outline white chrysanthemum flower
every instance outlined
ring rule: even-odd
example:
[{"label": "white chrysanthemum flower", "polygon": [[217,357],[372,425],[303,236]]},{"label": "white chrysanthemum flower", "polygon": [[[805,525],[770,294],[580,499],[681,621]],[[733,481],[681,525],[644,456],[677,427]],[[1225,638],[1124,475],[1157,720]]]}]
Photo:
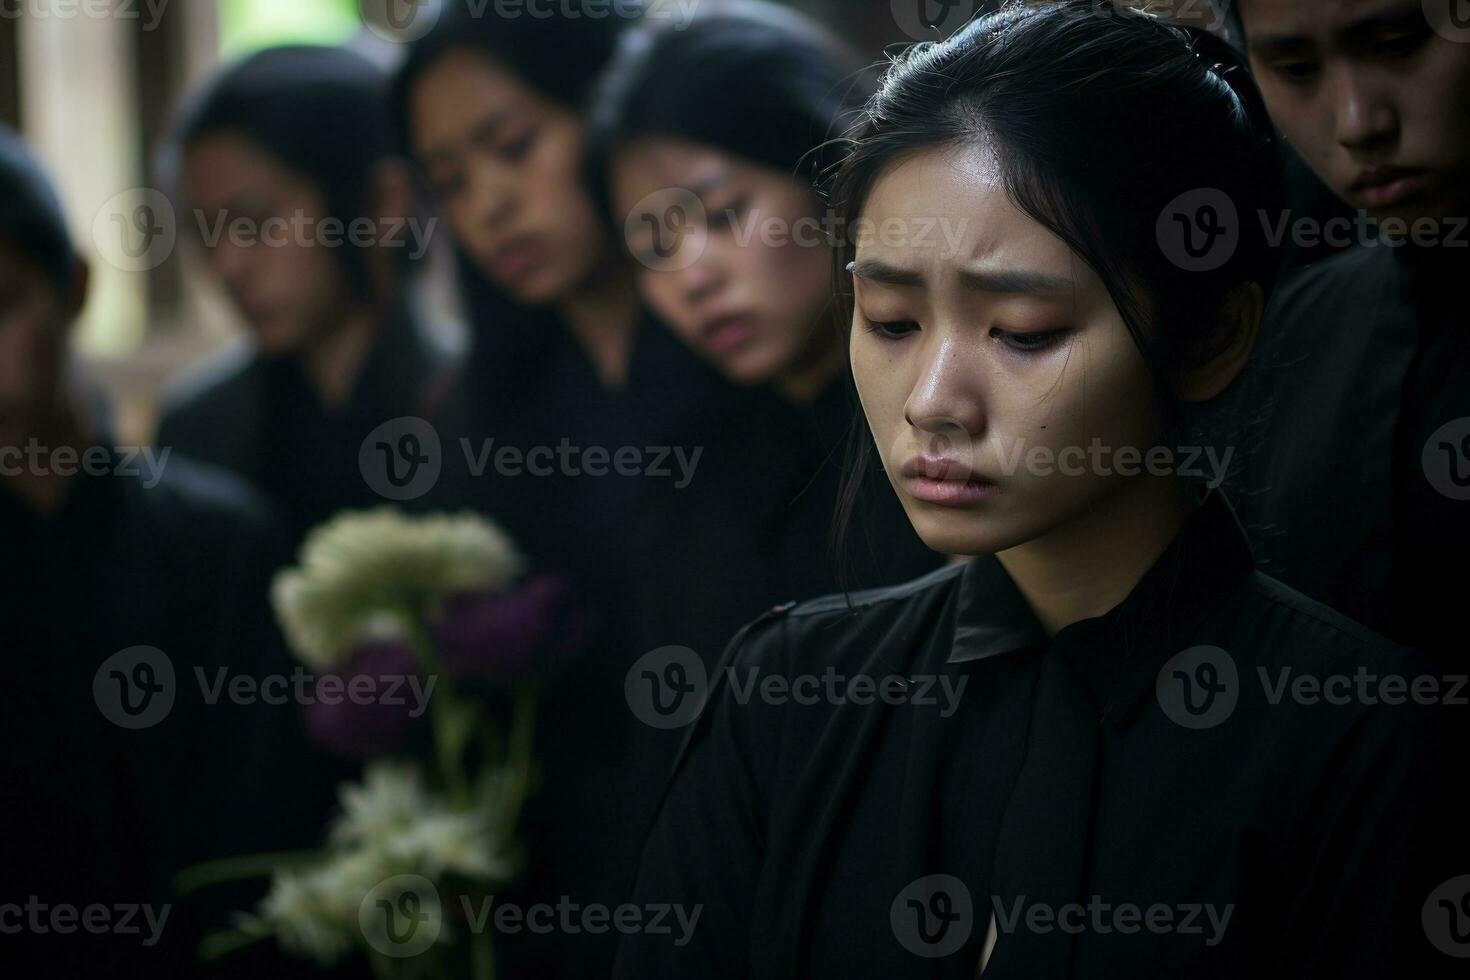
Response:
[{"label": "white chrysanthemum flower", "polygon": [[273,877],[270,891],[261,904],[258,919],[275,933],[284,949],[296,955],[311,957],[324,966],[333,964],[352,948],[358,934],[358,910],[367,893],[393,871],[380,853],[365,850],[352,852],[329,860],[326,864],[304,871],[279,871]]},{"label": "white chrysanthemum flower", "polygon": [[280,623],[299,658],[318,671],[338,666],[344,654],[367,635],[383,635],[386,616],[390,633],[393,617],[415,612],[456,593],[506,588],[524,571],[524,561],[511,540],[497,525],[475,514],[408,516],[386,506],[372,511],[343,513],[311,531],[303,547],[300,566],[280,572],[273,585],[272,598]]},{"label": "white chrysanthemum flower", "polygon": [[335,846],[356,845],[379,848],[392,836],[432,811],[433,807],[423,787],[419,772],[416,767],[388,762],[375,762],[367,766],[362,784],[344,784],[339,791],[343,811],[330,830],[330,839]]},{"label": "white chrysanthemum flower", "polygon": [[442,809],[425,815],[404,827],[385,842],[385,853],[393,862],[410,864],[432,879],[448,872],[484,881],[506,880],[514,873],[514,860],[497,846],[486,814],[481,810],[457,811]]}]

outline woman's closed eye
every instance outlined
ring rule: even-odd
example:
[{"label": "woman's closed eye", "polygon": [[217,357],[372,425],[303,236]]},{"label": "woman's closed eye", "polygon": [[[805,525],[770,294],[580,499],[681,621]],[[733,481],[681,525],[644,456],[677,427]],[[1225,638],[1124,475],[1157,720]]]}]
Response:
[{"label": "woman's closed eye", "polygon": [[498,149],[499,154],[506,160],[510,162],[518,162],[524,159],[530,152],[539,134],[535,128],[531,128],[523,133],[501,144]]},{"label": "woman's closed eye", "polygon": [[994,326],[989,332],[989,336],[1012,350],[1023,353],[1031,353],[1049,350],[1058,345],[1070,331],[1064,328],[1042,331],[1020,332],[1007,330]]},{"label": "woman's closed eye", "polygon": [[918,324],[911,320],[892,320],[884,321],[865,318],[867,320],[869,332],[873,333],[890,340],[896,340],[918,330]]},{"label": "woman's closed eye", "polygon": [[713,207],[707,209],[709,227],[713,229],[734,229],[749,209],[750,200],[748,196],[740,196],[723,207]]}]

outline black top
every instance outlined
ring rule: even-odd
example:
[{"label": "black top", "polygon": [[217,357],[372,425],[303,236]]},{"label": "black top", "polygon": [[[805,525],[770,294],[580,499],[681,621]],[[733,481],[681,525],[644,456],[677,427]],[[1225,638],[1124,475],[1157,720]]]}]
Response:
[{"label": "black top", "polygon": [[[517,312],[521,320],[486,324],[463,373],[460,386],[435,425],[445,454],[438,485],[415,505],[436,509],[472,508],[502,525],[526,556],[533,572],[559,575],[571,585],[585,641],[542,694],[538,709],[537,752],[543,778],[523,822],[530,867],[508,900],[526,904],[560,900],[615,907],[630,890],[636,844],[622,796],[636,722],[623,697],[623,677],[637,655],[628,617],[634,504],[648,483],[672,480],[678,471],[674,448],[688,455],[747,399],[650,317],[637,330],[625,387],[615,391],[604,387],[586,354],[565,326],[548,314]],[[606,978],[616,947],[616,932],[501,936],[499,971],[506,976]],[[637,451],[637,462],[620,473],[614,461],[619,450]],[[515,451],[502,463],[496,460],[502,449]],[[606,455],[588,459],[595,448]]]},{"label": "black top", "polygon": [[295,537],[342,510],[366,508],[388,503],[364,477],[358,461],[363,440],[379,425],[404,416],[433,417],[451,369],[448,359],[430,345],[405,311],[389,318],[366,360],[346,404],[338,410],[323,405],[296,358],[268,358],[243,350],[230,350],[185,379],[167,399],[156,440],[159,446],[233,472],[264,492],[289,523]]},{"label": "black top", "polygon": [[[849,438],[861,412],[847,376],[832,382],[812,403],[797,406],[767,390],[752,398],[749,408],[728,425],[694,439],[703,451],[692,479],[684,487],[668,484],[647,487],[638,516],[632,588],[637,650],[657,677],[672,657],[670,646],[693,651],[708,672],[740,626],[777,603],[902,582],[939,567],[946,560],[919,539],[874,456],[842,548],[835,551],[833,533]],[[667,699],[671,714],[639,728],[628,767],[623,807],[637,836],[645,831],[679,748],[687,718],[670,691],[643,688],[634,696]],[[638,685],[662,682],[640,677]]]},{"label": "black top", "polygon": [[1470,250],[1445,248],[1435,252],[1380,245],[1353,249],[1300,272],[1279,288],[1267,311],[1260,350],[1235,396],[1257,424],[1228,438],[1243,451],[1228,484],[1264,571],[1401,642],[1437,653],[1459,655],[1448,639],[1457,635],[1463,591],[1463,556],[1470,552],[1470,330],[1466,329],[1462,297]]},{"label": "black top", "polygon": [[640,503],[635,537],[634,610],[640,647],[646,650],[676,644],[694,649],[711,667],[738,628],[775,603],[901,582],[938,567],[945,558],[926,547],[917,535],[877,463],[864,473],[862,493],[843,548],[834,554],[834,522],[847,459],[848,440],[861,413],[846,375],[832,382],[808,405],[794,405],[768,391],[753,393],[746,410],[723,427],[690,437],[702,452],[688,483],[650,483]]},{"label": "black top", "polygon": [[1431,888],[1467,867],[1438,826],[1452,820],[1444,711],[1364,702],[1309,705],[1276,693],[1284,676],[1426,675],[1429,664],[1253,570],[1244,537],[1222,497],[1213,495],[1123,603],[1104,616],[1075,623],[1048,639],[997,559],[988,556],[858,598],[855,615],[840,596],[779,608],[753,623],[732,644],[713,683],[712,700],[691,735],[643,853],[636,900],[701,912],[690,937],[671,912],[669,932],[624,937],[616,977],[974,977],[992,913],[999,939],[985,978],[1430,976],[1420,915]]},{"label": "black top", "polygon": [[[34,961],[45,975],[85,975],[102,962],[120,975],[190,976],[201,913],[222,911],[249,895],[208,895],[200,905],[182,901],[167,887],[172,873],[199,860],[316,843],[333,786],[326,774],[303,771],[301,727],[292,706],[238,705],[225,696],[210,703],[196,670],[213,686],[221,676],[256,678],[289,670],[265,604],[269,574],[281,557],[278,528],[258,498],[227,475],[171,458],[158,475],[79,475],[58,512],[43,518],[0,489],[0,536],[7,544],[0,596],[11,697],[0,717],[0,738],[5,746],[0,783],[8,845],[0,850],[0,903],[26,903],[32,894],[47,906],[138,903],[173,906],[155,942],[142,912],[131,923],[140,931],[108,934],[25,930],[3,938],[7,966]],[[133,663],[106,666],[112,656],[138,646],[153,647],[173,672],[150,658],[145,677]],[[108,473],[130,470],[137,462],[105,449]],[[118,724],[124,697],[142,728]],[[141,680],[160,689],[151,696],[135,684]]]}]

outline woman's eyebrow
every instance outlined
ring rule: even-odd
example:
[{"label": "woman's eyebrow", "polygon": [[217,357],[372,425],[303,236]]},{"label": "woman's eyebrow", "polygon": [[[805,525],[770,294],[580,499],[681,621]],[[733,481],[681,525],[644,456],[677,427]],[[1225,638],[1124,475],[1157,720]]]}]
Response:
[{"label": "woman's eyebrow", "polygon": [[711,191],[716,189],[729,181],[729,175],[724,169],[706,175],[690,183],[685,189],[692,193],[696,196],[702,198]]},{"label": "woman's eyebrow", "polygon": [[[1072,278],[1025,270],[984,270],[962,269],[958,274],[961,285],[968,290],[993,293],[1050,296],[1071,291],[1076,287]],[[878,284],[901,287],[924,287],[926,280],[922,273],[897,267],[878,260],[861,260],[849,264],[848,269],[855,277]]]},{"label": "woman's eyebrow", "polygon": [[857,278],[884,285],[913,287],[921,287],[926,283],[922,273],[902,269],[877,260],[870,260],[853,261],[848,267],[848,271]]},{"label": "woman's eyebrow", "polygon": [[1025,270],[982,270],[962,269],[959,273],[960,282],[966,289],[983,292],[1048,296],[1072,291],[1075,287],[1072,278]]}]

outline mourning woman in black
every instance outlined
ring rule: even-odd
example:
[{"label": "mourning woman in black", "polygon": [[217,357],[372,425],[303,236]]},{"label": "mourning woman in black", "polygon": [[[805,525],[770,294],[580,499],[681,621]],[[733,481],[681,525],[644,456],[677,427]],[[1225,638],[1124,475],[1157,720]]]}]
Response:
[{"label": "mourning woman in black", "polygon": [[[0,957],[9,975],[83,976],[105,963],[114,975],[193,977],[200,908],[169,889],[170,875],[189,863],[248,851],[306,845],[286,828],[309,798],[271,754],[294,719],[282,713],[204,701],[193,673],[257,676],[286,669],[266,603],[269,576],[279,558],[278,529],[264,502],[238,479],[171,454],[138,455],[118,447],[101,399],[68,354],[72,326],[87,294],[88,268],[69,240],[65,217],[50,181],[14,132],[0,125],[0,541],[0,605],[8,696],[0,721],[0,789],[8,844],[0,851]],[[112,928],[83,928],[82,910],[106,907]]]},{"label": "mourning woman in black", "polygon": [[177,184],[181,230],[203,247],[205,260],[248,327],[250,342],[195,371],[171,393],[159,427],[158,444],[239,473],[267,492],[299,533],[340,510],[384,502],[359,466],[362,442],[376,427],[401,416],[433,416],[446,386],[449,364],[412,315],[406,282],[410,265],[428,247],[429,228],[415,214],[408,166],[394,155],[386,117],[386,76],[367,59],[343,49],[303,46],[265,50],[224,71],[186,106],[164,164]]},{"label": "mourning woman in black", "polygon": [[684,25],[651,25],[626,35],[590,114],[593,172],[607,194],[612,220],[626,223],[641,294],[684,343],[758,398],[725,425],[694,436],[703,449],[699,471],[687,486],[648,484],[638,512],[634,593],[637,634],[645,650],[676,644],[694,649],[711,666],[735,628],[774,603],[826,594],[849,582],[869,587],[906,580],[943,562],[914,533],[877,466],[872,467],[847,547],[834,556],[832,515],[838,504],[846,441],[858,415],[833,304],[831,222],[812,184],[833,159],[835,139],[872,86],[855,55],[813,23],[788,9],[752,2],[729,5]]},{"label": "mourning woman in black", "polygon": [[457,443],[446,456],[440,500],[464,500],[509,524],[533,558],[568,563],[609,591],[621,580],[621,548],[627,536],[627,507],[643,482],[671,477],[608,470],[605,475],[588,474],[578,459],[547,474],[480,466],[472,454],[509,447],[524,454],[540,446],[643,450],[668,442],[673,423],[721,416],[731,389],[647,314],[636,292],[629,263],[596,206],[584,175],[584,107],[622,32],[634,23],[640,4],[627,2],[610,11],[571,1],[536,15],[458,0],[446,4],[430,32],[412,44],[395,78],[392,103],[395,128],[454,238],[473,336],[471,354],[446,415],[446,431]]},{"label": "mourning woman in black", "polygon": [[635,900],[683,907],[692,928],[623,938],[617,977],[1388,977],[1448,974],[1458,899],[1444,888],[1470,866],[1449,825],[1446,713],[1406,698],[1403,685],[1344,689],[1332,678],[1417,678],[1428,664],[1257,572],[1226,500],[1173,474],[1169,459],[1181,405],[1208,402],[1232,382],[1249,352],[1274,262],[1261,231],[1243,222],[1238,247],[1216,268],[1189,272],[1157,226],[1177,196],[1215,187],[1248,214],[1271,201],[1273,151],[1257,94],[1221,48],[1143,15],[1077,2],[1016,8],[977,20],[944,43],[918,45],[899,57],[868,111],[832,190],[840,212],[882,223],[944,218],[964,225],[953,250],[876,236],[850,251],[854,306],[849,356],[874,445],[917,532],[934,549],[976,557],[904,585],[780,608],[752,623],[732,642],[646,842]]}]

